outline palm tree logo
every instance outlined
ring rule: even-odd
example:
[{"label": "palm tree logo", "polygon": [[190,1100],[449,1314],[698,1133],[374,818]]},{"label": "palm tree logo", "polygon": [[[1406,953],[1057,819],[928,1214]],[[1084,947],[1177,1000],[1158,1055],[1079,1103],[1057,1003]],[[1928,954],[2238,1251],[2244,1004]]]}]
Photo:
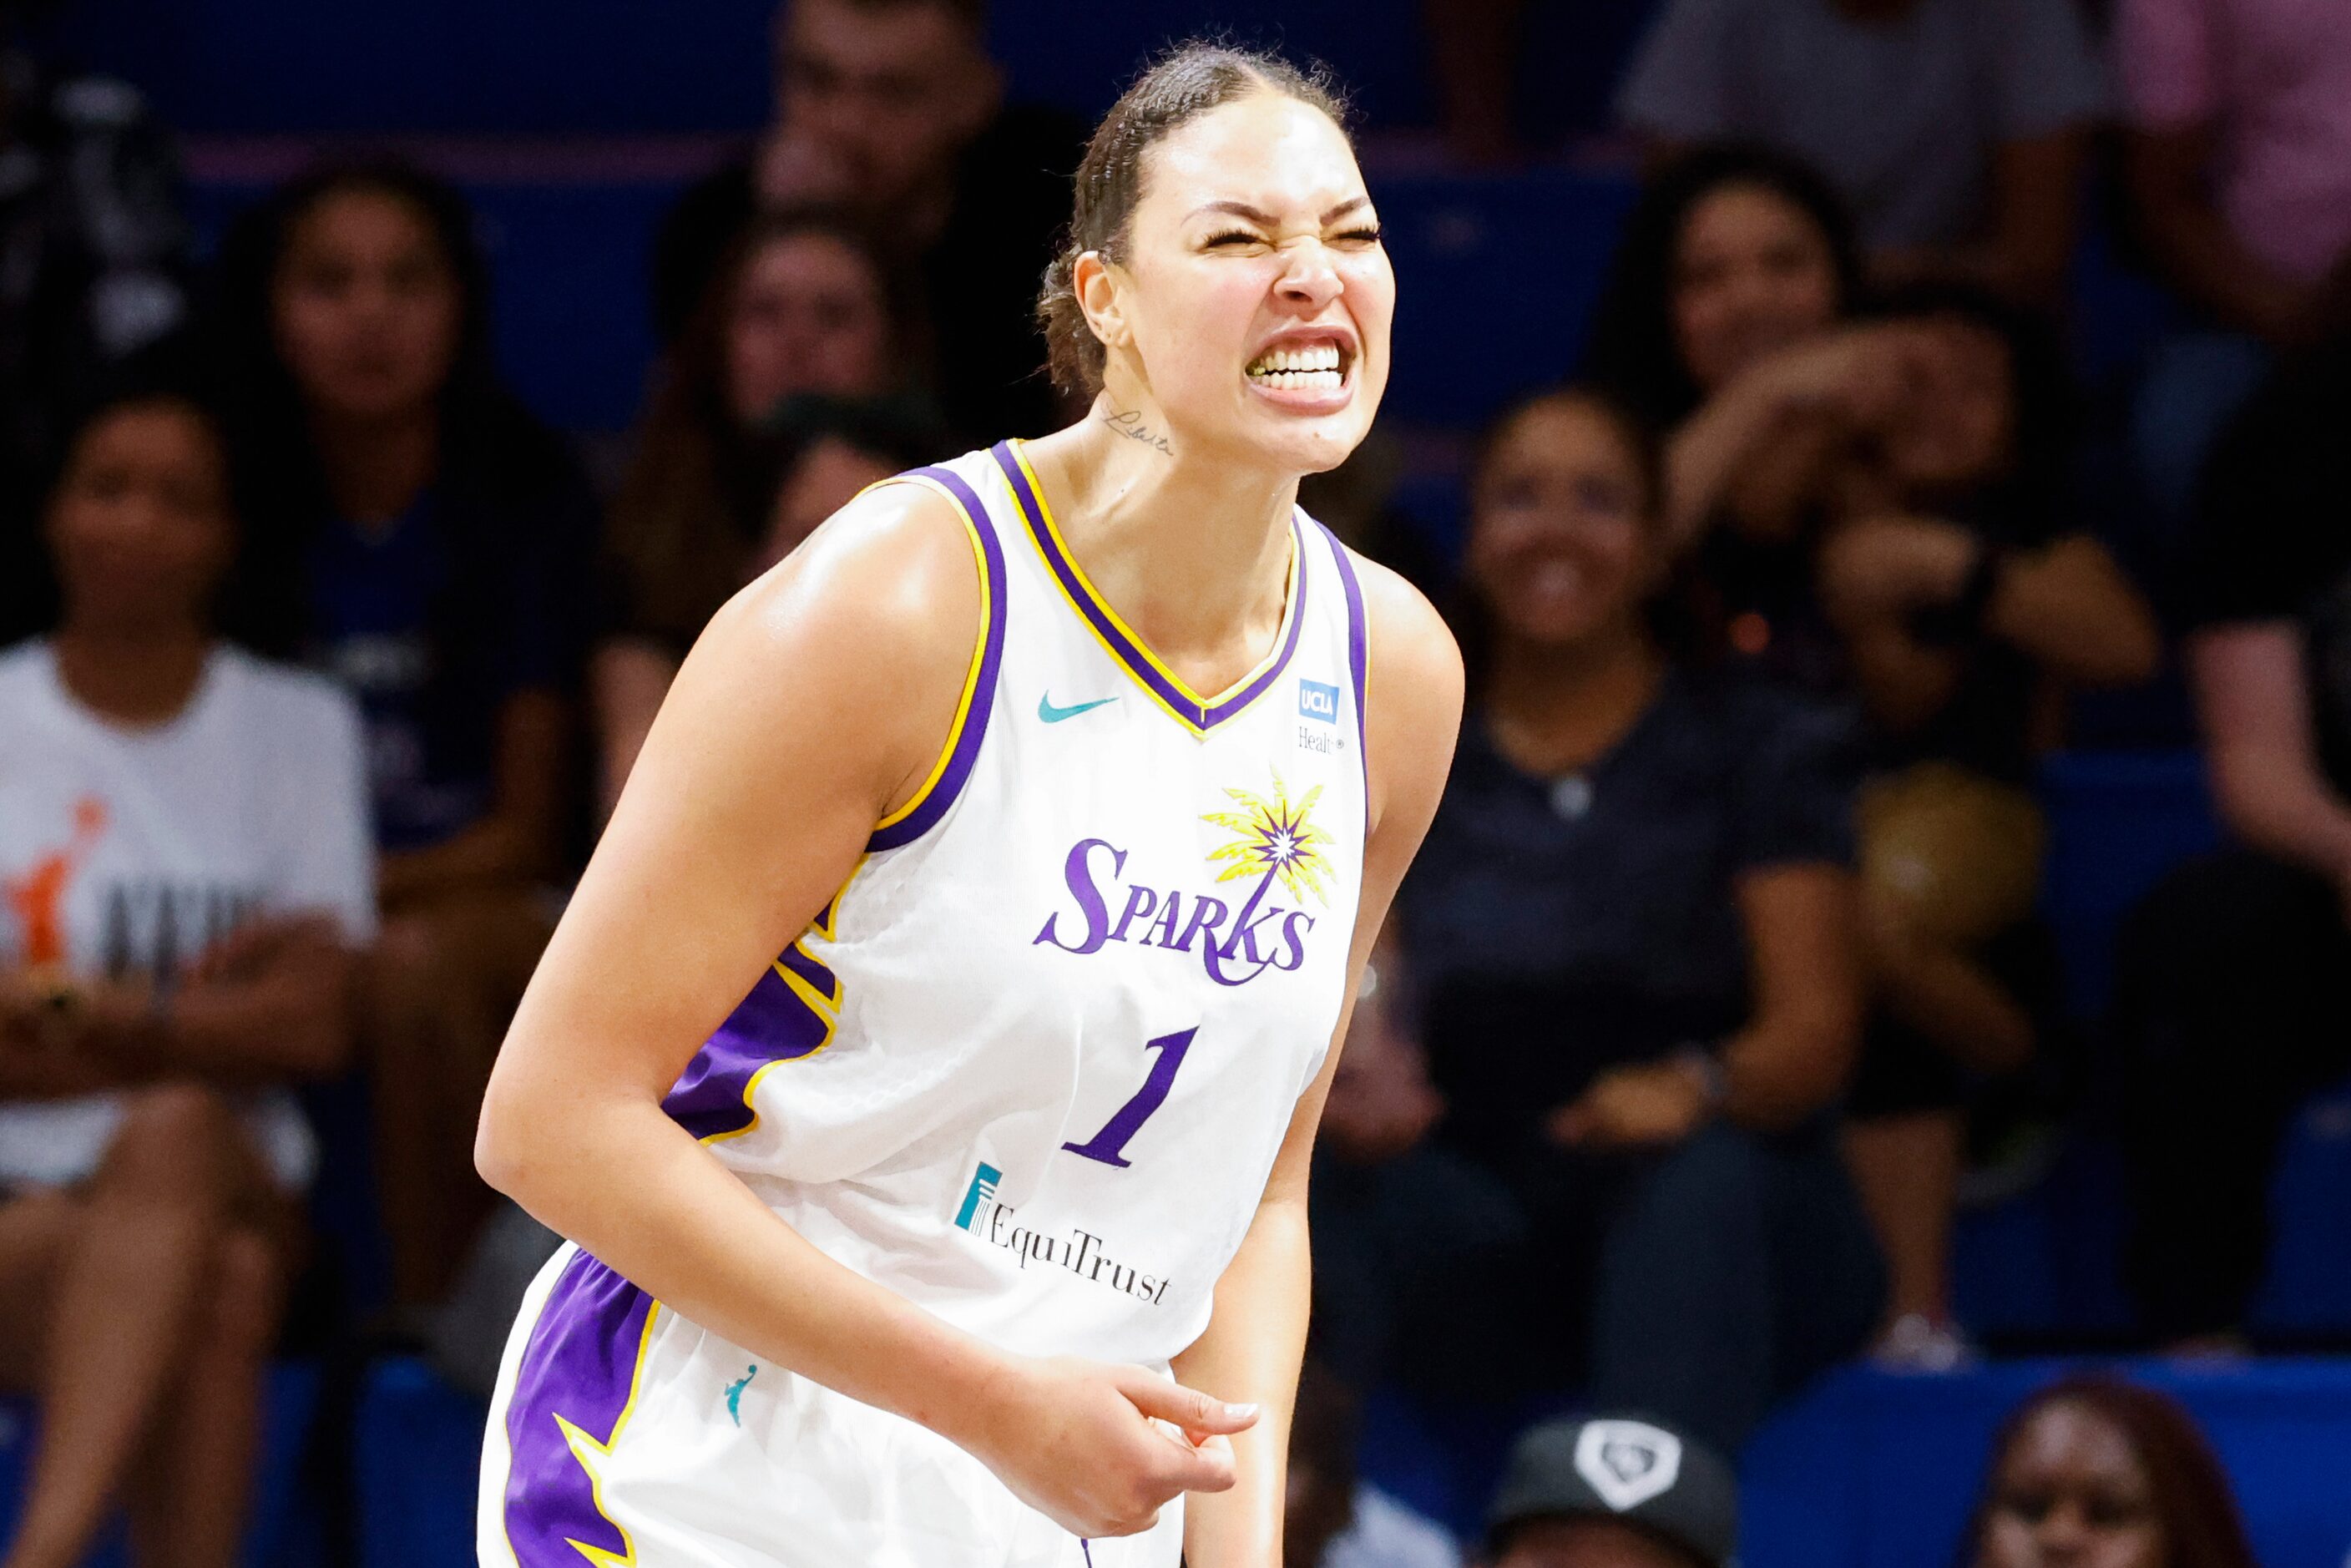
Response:
[{"label": "palm tree logo", "polygon": [[1236,834],[1235,840],[1209,852],[1209,861],[1228,862],[1217,879],[1220,883],[1255,876],[1260,879],[1248,904],[1252,911],[1271,883],[1278,879],[1294,901],[1302,904],[1309,894],[1326,907],[1329,901],[1325,883],[1332,870],[1324,848],[1337,842],[1330,833],[1313,823],[1310,816],[1322,790],[1319,784],[1293,803],[1277,769],[1270,799],[1245,789],[1228,788],[1225,793],[1242,809],[1208,813],[1201,820]]}]

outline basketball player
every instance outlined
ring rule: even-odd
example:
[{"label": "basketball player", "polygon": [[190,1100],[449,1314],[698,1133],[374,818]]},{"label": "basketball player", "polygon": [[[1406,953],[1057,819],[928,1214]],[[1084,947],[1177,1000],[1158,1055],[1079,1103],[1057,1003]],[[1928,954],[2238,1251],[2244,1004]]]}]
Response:
[{"label": "basketball player", "polygon": [[983,451],[871,489],[716,616],[685,664],[512,1028],[487,1097],[478,1150],[485,1175],[575,1241],[534,1284],[510,1344],[486,1448],[478,1542],[485,1564],[1141,1568],[1242,1568],[1278,1561],[1288,1419],[1308,1312],[1305,1174],[1348,997],[1441,789],[1459,715],[1458,656],[1427,603],[1296,509],[1297,479],[1343,460],[1369,427],[1386,377],[1394,284],[1361,177],[1326,89],[1272,57],[1192,46],[1144,76],[1104,120],[1079,172],[1071,244],[1041,303],[1061,376],[1097,394],[1087,417],[1047,439]]}]

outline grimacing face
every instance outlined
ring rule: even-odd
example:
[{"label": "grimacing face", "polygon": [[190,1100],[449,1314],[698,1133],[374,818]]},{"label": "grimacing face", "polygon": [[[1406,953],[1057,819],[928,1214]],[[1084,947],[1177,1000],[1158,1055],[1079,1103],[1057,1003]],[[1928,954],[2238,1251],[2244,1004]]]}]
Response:
[{"label": "grimacing face", "polygon": [[1079,297],[1108,352],[1107,393],[1116,413],[1142,401],[1144,421],[1162,429],[1179,453],[1211,452],[1249,465],[1302,475],[1334,468],[1360,443],[1374,419],[1388,372],[1395,280],[1360,171],[1343,132],[1317,108],[1264,90],[1217,107],[1162,139],[1145,155],[1144,188],[1117,260],[1081,259],[1075,276]]}]

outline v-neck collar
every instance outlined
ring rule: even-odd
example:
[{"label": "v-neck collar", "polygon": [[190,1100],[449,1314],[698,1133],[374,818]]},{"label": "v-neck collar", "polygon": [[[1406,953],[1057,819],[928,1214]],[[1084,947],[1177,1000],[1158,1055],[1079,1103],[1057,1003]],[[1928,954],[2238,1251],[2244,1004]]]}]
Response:
[{"label": "v-neck collar", "polygon": [[1196,693],[1144,643],[1092,585],[1067,547],[1028,460],[1017,442],[1004,442],[991,451],[1028,525],[1028,531],[1056,584],[1111,656],[1167,712],[1196,733],[1204,734],[1245,710],[1273,685],[1289,664],[1300,642],[1306,601],[1305,542],[1294,507],[1290,520],[1291,564],[1283,619],[1272,650],[1255,670],[1221,694],[1208,697]]}]

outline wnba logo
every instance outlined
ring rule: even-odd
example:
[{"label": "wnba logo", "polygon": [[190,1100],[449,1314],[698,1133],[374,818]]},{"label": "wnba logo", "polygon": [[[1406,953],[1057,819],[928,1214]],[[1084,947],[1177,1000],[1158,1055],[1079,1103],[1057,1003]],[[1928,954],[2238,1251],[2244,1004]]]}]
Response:
[{"label": "wnba logo", "polygon": [[998,1169],[982,1161],[977,1168],[954,1223],[960,1228],[971,1230],[980,1206],[983,1202],[993,1203],[1003,1174]]}]

